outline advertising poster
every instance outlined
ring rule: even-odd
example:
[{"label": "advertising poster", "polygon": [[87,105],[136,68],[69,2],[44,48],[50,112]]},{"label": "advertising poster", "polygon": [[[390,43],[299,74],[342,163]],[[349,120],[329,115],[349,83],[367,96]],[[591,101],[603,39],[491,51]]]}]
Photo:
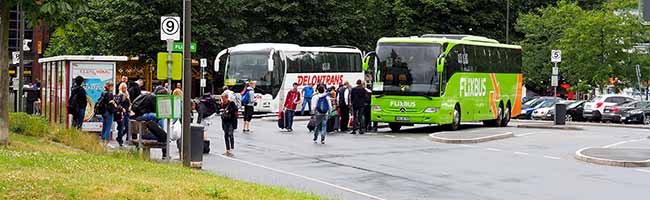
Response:
[{"label": "advertising poster", "polygon": [[101,95],[104,90],[104,84],[110,81],[114,83],[115,75],[115,62],[71,62],[70,67],[71,71],[70,76],[70,82],[73,83],[74,77],[81,76],[85,79],[84,88],[87,94],[88,104],[85,111],[84,122],[82,129],[83,131],[100,132],[102,127],[102,123],[101,115],[94,115],[94,106],[101,96]]}]

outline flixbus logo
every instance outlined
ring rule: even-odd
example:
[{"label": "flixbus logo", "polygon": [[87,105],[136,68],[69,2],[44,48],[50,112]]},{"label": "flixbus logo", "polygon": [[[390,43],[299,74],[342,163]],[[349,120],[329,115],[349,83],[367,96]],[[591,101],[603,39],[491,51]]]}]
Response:
[{"label": "flixbus logo", "polygon": [[460,96],[472,97],[475,96],[486,96],[486,78],[460,78]]},{"label": "flixbus logo", "polygon": [[393,107],[416,107],[416,103],[415,102],[399,101],[390,101],[390,106]]}]

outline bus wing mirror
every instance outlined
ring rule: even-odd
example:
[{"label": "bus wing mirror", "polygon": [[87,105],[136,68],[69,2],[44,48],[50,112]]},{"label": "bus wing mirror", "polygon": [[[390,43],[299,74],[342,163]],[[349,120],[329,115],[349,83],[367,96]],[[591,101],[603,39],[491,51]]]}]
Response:
[{"label": "bus wing mirror", "polygon": [[225,55],[229,52],[229,48],[225,49],[219,52],[216,57],[215,60],[214,64],[214,68],[215,72],[219,72],[221,57]]},{"label": "bus wing mirror", "polygon": [[444,71],[444,65],[446,60],[445,57],[442,57],[438,59],[437,65],[436,68],[437,66],[437,70],[440,74],[441,73]]},{"label": "bus wing mirror", "polygon": [[273,59],[271,58],[270,57],[267,61],[267,65],[269,73],[270,72],[272,72],[274,67],[273,64]]},{"label": "bus wing mirror", "polygon": [[372,52],[368,52],[364,58],[362,67],[364,71],[367,71],[369,69],[371,57],[375,57],[376,55],[374,51]]}]

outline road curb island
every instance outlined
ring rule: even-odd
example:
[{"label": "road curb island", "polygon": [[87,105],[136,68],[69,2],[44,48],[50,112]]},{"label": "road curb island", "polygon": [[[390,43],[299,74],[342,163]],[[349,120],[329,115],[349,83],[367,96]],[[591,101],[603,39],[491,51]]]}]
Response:
[{"label": "road curb island", "polygon": [[[603,158],[592,156],[586,155],[584,152],[588,150],[595,149],[599,149],[599,148],[587,147],[576,151],[575,159],[594,164],[621,167],[650,167],[650,159],[646,160],[637,161],[629,160],[622,160]],[[647,149],[627,149],[630,150],[649,150]],[[607,149],[605,148],[600,148],[601,149]]]},{"label": "road curb island", "polygon": [[435,142],[445,143],[452,144],[469,144],[486,142],[496,140],[514,137],[514,135],[512,132],[508,132],[504,133],[480,137],[470,138],[463,139],[449,138],[438,136],[439,135],[444,133],[446,132],[441,132],[443,133],[437,133],[429,134],[430,139]]}]

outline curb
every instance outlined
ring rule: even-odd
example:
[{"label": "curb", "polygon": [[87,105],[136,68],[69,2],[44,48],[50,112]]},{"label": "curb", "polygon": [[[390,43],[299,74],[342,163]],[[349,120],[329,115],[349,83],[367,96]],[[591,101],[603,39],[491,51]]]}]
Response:
[{"label": "curb", "polygon": [[581,127],[573,126],[561,125],[543,124],[530,124],[528,125],[520,124],[515,127],[520,128],[528,128],[547,129],[568,130],[585,130]]},{"label": "curb", "polygon": [[586,147],[588,148],[584,148],[577,151],[576,152],[575,159],[589,163],[603,165],[621,167],[650,167],[650,160],[640,161],[617,160],[610,159],[600,158],[584,155],[582,152],[585,150],[593,148],[594,147]]},{"label": "curb", "polygon": [[[646,125],[629,125],[625,124],[607,123],[598,123],[578,122],[566,122],[568,126],[569,125],[576,125],[587,126],[608,127],[626,128],[643,129],[650,129],[650,126]],[[514,122],[527,123],[535,123],[537,122],[542,123],[546,123],[551,122],[553,121],[549,121],[529,120],[513,119],[510,121]]]},{"label": "curb", "polygon": [[502,139],[513,137],[515,135],[511,132],[507,132],[505,133],[499,134],[481,137],[474,138],[470,139],[452,139],[435,136],[442,133],[434,133],[429,135],[430,139],[435,142],[445,143],[452,144],[465,144],[480,143],[485,142]]}]

